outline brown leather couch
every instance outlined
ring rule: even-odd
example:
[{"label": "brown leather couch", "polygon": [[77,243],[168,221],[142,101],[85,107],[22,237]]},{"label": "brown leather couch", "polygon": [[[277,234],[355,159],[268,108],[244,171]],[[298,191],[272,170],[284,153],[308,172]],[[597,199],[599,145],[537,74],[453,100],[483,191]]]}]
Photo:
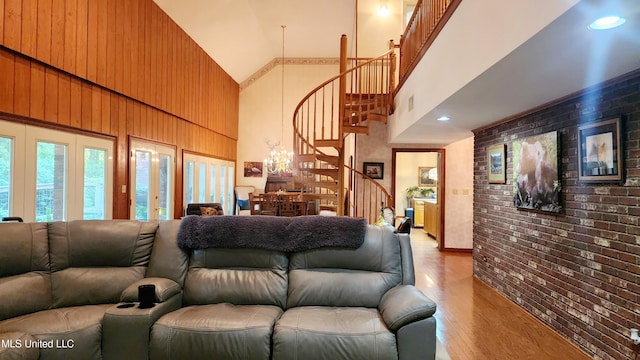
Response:
[{"label": "brown leather couch", "polygon": [[[175,242],[181,220],[154,223],[112,220],[45,223],[9,223],[0,225],[0,314],[0,358],[33,359],[206,359],[433,359],[435,355],[436,322],[433,315],[437,306],[415,287],[409,236],[396,234],[391,227],[368,226],[364,244],[356,249],[326,248],[290,253],[253,249],[229,249],[211,248],[189,251],[180,250]],[[139,284],[156,284],[156,306],[142,310],[136,305]]]}]

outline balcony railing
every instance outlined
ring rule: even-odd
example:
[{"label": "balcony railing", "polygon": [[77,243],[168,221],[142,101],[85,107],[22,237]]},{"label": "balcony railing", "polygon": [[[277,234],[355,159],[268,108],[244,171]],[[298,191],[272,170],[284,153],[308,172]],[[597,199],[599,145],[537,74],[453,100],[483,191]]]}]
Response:
[{"label": "balcony railing", "polygon": [[416,5],[411,18],[400,40],[400,52],[399,81],[398,88],[401,86],[423,56],[462,0],[419,0]]}]

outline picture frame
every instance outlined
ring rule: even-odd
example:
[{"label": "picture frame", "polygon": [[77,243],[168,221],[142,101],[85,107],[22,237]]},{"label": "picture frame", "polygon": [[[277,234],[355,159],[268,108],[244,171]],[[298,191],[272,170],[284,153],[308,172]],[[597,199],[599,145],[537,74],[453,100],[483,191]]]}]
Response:
[{"label": "picture frame", "polygon": [[517,209],[534,210],[545,212],[558,213],[562,212],[561,195],[561,185],[559,163],[559,135],[558,131],[554,131],[512,141],[512,166],[513,202]]},{"label": "picture frame", "polygon": [[578,127],[578,181],[585,183],[614,183],[623,181],[623,152],[621,138],[621,117],[616,117],[585,124]]},{"label": "picture frame", "polygon": [[244,177],[262,177],[263,175],[263,162],[255,162],[257,161],[251,162],[245,161],[243,171]]},{"label": "picture frame", "polygon": [[437,187],[437,167],[418,167],[418,187]]},{"label": "picture frame", "polygon": [[380,162],[363,162],[363,173],[373,179],[383,179],[384,175],[384,163]]},{"label": "picture frame", "polygon": [[496,184],[506,184],[506,144],[499,144],[487,148],[487,158],[488,178],[488,182]]}]

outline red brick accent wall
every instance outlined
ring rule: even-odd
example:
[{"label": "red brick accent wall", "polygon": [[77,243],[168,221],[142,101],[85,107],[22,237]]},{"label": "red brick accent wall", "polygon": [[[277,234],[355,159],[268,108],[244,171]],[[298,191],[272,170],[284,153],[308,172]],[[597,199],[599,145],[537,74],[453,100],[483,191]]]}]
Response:
[{"label": "red brick accent wall", "polygon": [[[640,328],[640,70],[602,87],[590,89],[578,97],[522,117],[475,132],[474,168],[474,274],[597,359],[635,359],[635,354],[629,339],[629,328]],[[513,182],[512,141],[550,131],[558,131],[560,135],[560,172],[564,212],[559,214],[517,210],[513,204]],[[578,182],[577,126],[586,122],[618,116],[624,115],[622,134],[625,182],[621,184],[583,184]],[[487,147],[502,143],[507,145],[506,169],[507,184],[488,184]]]}]

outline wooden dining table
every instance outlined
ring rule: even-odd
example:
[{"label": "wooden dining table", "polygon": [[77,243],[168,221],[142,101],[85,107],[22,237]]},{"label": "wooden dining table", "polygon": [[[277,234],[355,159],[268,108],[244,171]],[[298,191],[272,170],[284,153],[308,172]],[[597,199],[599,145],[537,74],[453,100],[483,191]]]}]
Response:
[{"label": "wooden dining table", "polygon": [[270,192],[263,194],[250,194],[250,203],[252,215],[288,216],[300,216],[308,214],[308,210],[309,202],[303,199],[302,193],[298,192]]}]

